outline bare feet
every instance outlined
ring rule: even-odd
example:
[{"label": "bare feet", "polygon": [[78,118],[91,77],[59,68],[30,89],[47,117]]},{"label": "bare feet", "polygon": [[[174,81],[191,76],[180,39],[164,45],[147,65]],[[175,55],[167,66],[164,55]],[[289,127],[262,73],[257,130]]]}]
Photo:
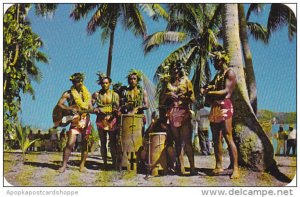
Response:
[{"label": "bare feet", "polygon": [[191,168],[190,171],[190,175],[197,175],[198,174],[195,168]]},{"label": "bare feet", "polygon": [[182,167],[181,166],[179,174],[181,175],[185,175],[186,173],[185,169],[186,168]]},{"label": "bare feet", "polygon": [[67,167],[63,166],[62,167],[58,169],[59,174],[60,173],[63,173],[65,170],[66,168]]},{"label": "bare feet", "polygon": [[214,174],[219,174],[223,172],[224,170],[221,168],[215,168],[213,171]]},{"label": "bare feet", "polygon": [[80,166],[80,167],[79,171],[82,172],[86,172],[86,168],[84,166]]},{"label": "bare feet", "polygon": [[238,179],[240,177],[239,170],[238,169],[234,169],[233,172],[233,174],[229,177],[232,179]]}]

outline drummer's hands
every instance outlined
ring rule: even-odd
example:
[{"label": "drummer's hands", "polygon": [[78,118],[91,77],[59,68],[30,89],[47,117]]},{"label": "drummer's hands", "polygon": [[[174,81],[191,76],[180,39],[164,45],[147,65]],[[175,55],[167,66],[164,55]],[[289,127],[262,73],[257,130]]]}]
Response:
[{"label": "drummer's hands", "polygon": [[200,88],[200,94],[205,96],[209,91],[210,88]]},{"label": "drummer's hands", "polygon": [[101,109],[99,108],[94,108],[93,112],[96,114],[102,114],[103,113]]},{"label": "drummer's hands", "polygon": [[170,92],[169,95],[172,99],[177,99],[178,97],[179,96],[175,93],[174,92]]},{"label": "drummer's hands", "polygon": [[79,111],[76,107],[70,107],[70,109],[69,109],[74,115],[79,113],[77,112]]}]

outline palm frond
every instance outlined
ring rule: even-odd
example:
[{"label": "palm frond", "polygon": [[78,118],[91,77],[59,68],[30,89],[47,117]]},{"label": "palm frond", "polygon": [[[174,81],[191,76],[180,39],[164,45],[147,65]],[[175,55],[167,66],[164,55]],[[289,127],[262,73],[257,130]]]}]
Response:
[{"label": "palm frond", "polygon": [[287,25],[288,25],[289,31],[289,36],[290,40],[292,39],[295,34],[297,30],[296,28],[297,24],[297,21],[295,15],[291,9],[287,6],[283,4],[272,4],[271,6],[269,15],[267,28],[270,35],[273,31],[275,31],[282,26]]},{"label": "palm frond", "polygon": [[[167,66],[171,64],[173,64],[177,61],[180,60],[184,62],[186,62],[190,54],[190,56],[192,55],[191,51],[195,50],[195,47],[197,47],[195,44],[194,40],[191,40],[191,41],[184,45],[172,52],[169,56],[165,58],[161,64],[159,65],[154,77],[154,79],[156,82],[159,78],[160,74],[164,73],[166,71],[165,68]],[[168,73],[168,70],[167,71]]]},{"label": "palm frond", "polygon": [[210,47],[206,50],[211,51],[211,47],[217,47],[219,45],[217,37],[216,37],[214,32],[210,29],[207,30],[208,40],[207,38],[208,42],[207,45]]},{"label": "palm frond", "polygon": [[148,96],[149,108],[146,113],[147,122],[150,123],[151,121],[151,116],[152,112],[157,111],[158,105],[158,101],[155,96],[156,96],[156,87],[150,79],[143,73],[142,74],[142,85],[143,89],[147,92]]},{"label": "palm frond", "polygon": [[43,75],[41,71],[32,61],[28,61],[27,65],[27,69],[26,69],[29,79],[34,81],[38,83],[40,83],[41,79],[42,81]]},{"label": "palm frond", "polygon": [[215,29],[219,26],[220,26],[222,22],[221,23],[222,19],[221,20],[222,12],[221,14],[222,10],[222,4],[219,4],[215,5],[212,17],[211,17],[208,25],[207,28],[211,29]]},{"label": "palm frond", "polygon": [[48,3],[37,3],[39,4],[35,4],[35,14],[38,16],[47,17],[52,18],[57,8],[58,4]]},{"label": "palm frond", "polygon": [[158,4],[153,3],[151,4],[139,4],[140,7],[143,12],[144,12],[155,21],[157,21],[159,17],[163,18],[163,19],[167,20],[169,19],[169,15],[163,7]]},{"label": "palm frond", "polygon": [[143,44],[144,46],[144,50],[145,54],[146,54],[151,51],[154,47],[157,47],[162,44],[178,42],[183,42],[186,38],[186,34],[181,32],[176,32],[168,31],[166,32],[158,32],[151,35],[147,37]]},{"label": "palm frond", "polygon": [[108,17],[107,8],[108,10],[108,5],[106,4],[102,4],[95,12],[89,21],[87,27],[87,31],[89,35],[93,34],[99,26],[103,25],[104,24],[102,23],[107,24],[107,21],[105,17]]},{"label": "palm frond", "polygon": [[191,70],[194,66],[195,65],[199,63],[199,58],[196,57],[199,56],[200,52],[199,51],[199,47],[196,45],[190,49],[189,52],[182,56],[183,61],[185,62],[184,67],[185,70],[187,75],[188,76]]},{"label": "palm frond", "polygon": [[78,3],[80,4],[75,4],[74,8],[70,15],[70,16],[73,20],[77,21],[81,19],[86,17],[91,11],[100,6],[100,4],[94,4],[86,3],[88,4],[82,3]]},{"label": "palm frond", "polygon": [[109,28],[104,28],[102,29],[101,38],[102,44],[103,44],[109,39],[111,31]]},{"label": "palm frond", "polygon": [[267,44],[269,39],[268,35],[268,31],[265,27],[258,23],[251,22],[247,22],[247,26],[250,33],[255,39],[255,40],[259,40],[266,44]]},{"label": "palm frond", "polygon": [[46,64],[48,64],[49,63],[48,58],[46,54],[40,51],[38,51],[35,57],[35,58],[38,62],[42,62]]},{"label": "palm frond", "polygon": [[170,14],[170,18],[169,22],[167,26],[167,30],[172,31],[180,31],[185,32],[192,37],[197,35],[198,33],[199,35],[199,30],[201,25],[199,24],[198,15],[195,19],[195,11],[196,7],[191,6],[187,4],[174,4],[171,9]]},{"label": "palm frond", "polygon": [[128,4],[127,9],[127,15],[125,18],[126,25],[124,26],[125,28],[130,30],[135,34],[133,35],[138,36],[140,35],[145,36],[147,31],[146,28],[146,26],[143,17],[138,9],[136,4]]},{"label": "palm frond", "polygon": [[294,37],[297,31],[297,27],[296,26],[297,22],[295,17],[294,17],[292,13],[290,13],[290,20],[289,18],[290,22],[288,24],[288,30],[289,40],[291,41]]},{"label": "palm frond", "polygon": [[246,16],[246,21],[248,21],[252,13],[256,14],[256,15],[262,12],[260,11],[264,8],[265,4],[253,3],[249,6]]},{"label": "palm frond", "polygon": [[197,36],[199,33],[196,26],[189,21],[185,20],[187,19],[182,19],[179,18],[175,19],[171,19],[168,24],[166,29],[168,30],[166,31],[175,31],[184,32],[191,37]]}]

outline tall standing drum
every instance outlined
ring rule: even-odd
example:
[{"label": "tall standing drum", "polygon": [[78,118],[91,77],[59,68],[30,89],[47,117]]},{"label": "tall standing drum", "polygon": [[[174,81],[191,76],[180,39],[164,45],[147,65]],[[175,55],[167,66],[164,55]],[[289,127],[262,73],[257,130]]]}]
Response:
[{"label": "tall standing drum", "polygon": [[[142,145],[142,137],[143,119],[144,115],[142,114],[123,114],[121,117],[121,140],[123,156],[122,157],[122,166],[124,167],[128,166],[128,159],[130,159],[130,164],[135,165],[132,163],[136,163],[137,162],[133,162],[135,155],[135,154],[139,149]],[[128,158],[129,155],[132,158]],[[127,155],[129,153],[130,153],[128,156]]]},{"label": "tall standing drum", "polygon": [[159,170],[167,170],[167,163],[165,147],[166,139],[166,133],[164,132],[158,132],[156,133],[149,133],[149,137],[150,141],[149,146],[149,162],[152,176],[157,176]]},{"label": "tall standing drum", "polygon": [[142,145],[142,136],[143,120],[143,116],[145,115],[139,114],[123,114],[121,118],[121,126],[122,130],[121,131],[122,147],[122,151],[125,152],[137,152],[138,150]]}]

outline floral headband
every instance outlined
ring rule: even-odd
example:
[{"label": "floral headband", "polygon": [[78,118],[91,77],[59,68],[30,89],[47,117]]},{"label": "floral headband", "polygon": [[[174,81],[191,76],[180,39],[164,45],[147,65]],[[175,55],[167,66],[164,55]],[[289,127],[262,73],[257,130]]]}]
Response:
[{"label": "floral headband", "polygon": [[74,74],[70,76],[69,80],[73,82],[83,82],[84,78],[85,80],[85,75],[82,73],[74,73]]}]

